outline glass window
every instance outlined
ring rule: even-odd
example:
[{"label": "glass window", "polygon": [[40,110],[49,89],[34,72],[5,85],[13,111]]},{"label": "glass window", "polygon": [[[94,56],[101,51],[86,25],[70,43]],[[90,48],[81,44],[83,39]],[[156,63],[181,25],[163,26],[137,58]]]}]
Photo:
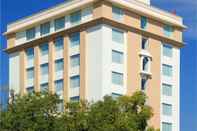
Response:
[{"label": "glass window", "polygon": [[142,37],[142,40],[141,47],[143,50],[147,50],[148,48],[148,39],[144,37]]},{"label": "glass window", "polygon": [[173,53],[173,51],[172,46],[165,44],[163,46],[163,56],[172,57]]},{"label": "glass window", "polygon": [[70,35],[70,46],[72,47],[76,46],[80,44],[80,33],[78,32],[76,33],[74,33]]},{"label": "glass window", "polygon": [[31,68],[27,69],[27,79],[33,79],[34,77],[34,68]]},{"label": "glass window", "polygon": [[48,55],[49,50],[48,43],[47,43],[40,45],[41,56],[42,55]]},{"label": "glass window", "polygon": [[162,94],[166,96],[172,96],[172,85],[164,84],[162,84]]},{"label": "glass window", "polygon": [[26,50],[27,60],[29,60],[34,58],[34,48],[29,48]]},{"label": "glass window", "polygon": [[26,40],[30,40],[35,38],[35,32],[36,34],[35,27],[32,28],[27,30],[26,31]]},{"label": "glass window", "polygon": [[112,29],[112,40],[115,42],[122,44],[124,44],[124,32],[120,31],[116,29]]},{"label": "glass window", "polygon": [[123,21],[123,10],[121,8],[113,6],[112,9],[112,15],[113,19],[119,21]]},{"label": "glass window", "polygon": [[57,37],[55,40],[55,47],[56,51],[64,49],[63,48],[63,37]]},{"label": "glass window", "polygon": [[48,69],[49,71],[48,63],[44,64],[42,64],[41,67],[41,74],[44,75],[48,75]]},{"label": "glass window", "polygon": [[123,74],[122,73],[112,72],[112,83],[118,85],[123,85]]},{"label": "glass window", "polygon": [[168,37],[171,37],[173,32],[173,27],[169,25],[165,25],[163,31],[164,29],[164,35]]},{"label": "glass window", "polygon": [[117,99],[118,97],[123,96],[121,94],[113,93],[111,94],[113,95],[111,95],[113,99]]},{"label": "glass window", "polygon": [[80,98],[79,96],[73,96],[75,97],[71,97],[70,100],[72,102],[79,102]]},{"label": "glass window", "polygon": [[63,80],[58,80],[54,82],[56,83],[55,84],[56,92],[60,92],[63,91]]},{"label": "glass window", "polygon": [[29,94],[35,93],[34,92],[34,87],[33,86],[31,87],[27,87],[26,89]]},{"label": "glass window", "polygon": [[71,67],[75,67],[80,65],[80,55],[78,54],[76,55],[74,55],[70,57],[70,59]]},{"label": "glass window", "polygon": [[59,112],[63,112],[64,110],[64,104],[63,100],[59,100],[61,101],[57,104],[57,111]]},{"label": "glass window", "polygon": [[142,16],[141,19],[141,27],[142,29],[146,29],[147,27],[147,17]]},{"label": "glass window", "polygon": [[48,89],[48,83],[43,83],[45,84],[41,84],[40,87],[41,92],[46,92]]},{"label": "glass window", "polygon": [[116,63],[123,64],[123,53],[118,51],[112,50],[112,62]]},{"label": "glass window", "polygon": [[76,76],[74,76],[70,78],[70,82],[71,88],[81,87],[80,86],[80,76],[78,75]]},{"label": "glass window", "polygon": [[58,59],[60,60],[56,60],[55,63],[55,70],[56,72],[61,71],[63,71],[64,66],[63,59]]},{"label": "glass window", "polygon": [[162,67],[162,72],[164,73],[161,73],[165,76],[172,77],[173,73],[172,75],[172,66],[163,64]]},{"label": "glass window", "polygon": [[142,78],[141,81],[141,90],[143,90],[144,91],[147,87],[148,80],[144,78]]},{"label": "glass window", "polygon": [[148,57],[144,57],[143,60],[143,68],[142,66],[143,70],[144,71],[148,72],[149,70],[149,61]]},{"label": "glass window", "polygon": [[62,29],[65,27],[65,17],[62,17],[55,20],[55,31]]},{"label": "glass window", "polygon": [[167,104],[163,103],[162,105],[163,115],[171,116],[172,114],[172,105],[171,104]]},{"label": "glass window", "polygon": [[162,131],[172,131],[172,123],[170,123],[162,122]]},{"label": "glass window", "polygon": [[40,25],[40,32],[41,36],[46,34],[50,33],[50,22],[46,22],[46,23]]},{"label": "glass window", "polygon": [[70,21],[72,25],[80,24],[81,20],[81,11],[77,11],[73,13],[70,15]]}]

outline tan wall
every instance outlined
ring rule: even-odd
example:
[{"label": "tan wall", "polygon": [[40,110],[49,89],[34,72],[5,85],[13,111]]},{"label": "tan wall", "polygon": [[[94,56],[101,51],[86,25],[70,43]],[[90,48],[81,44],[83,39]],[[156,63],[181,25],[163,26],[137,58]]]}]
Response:
[{"label": "tan wall", "polygon": [[34,78],[35,92],[40,92],[40,51],[39,46],[35,46],[37,47],[34,47],[34,55],[35,53],[34,58]]},{"label": "tan wall", "polygon": [[16,34],[11,34],[7,36],[7,48],[11,48],[15,46],[15,44]]},{"label": "tan wall", "polygon": [[55,56],[53,55],[55,55],[54,42],[52,39],[49,43],[49,93],[50,91],[53,95],[55,92],[54,81],[55,73],[54,75],[55,69],[55,63],[54,58]]},{"label": "tan wall", "polygon": [[22,50],[20,53],[20,91],[21,95],[24,95],[26,92],[25,86],[26,84],[26,67],[25,69],[26,65],[25,67],[26,63],[26,55],[25,50]]}]

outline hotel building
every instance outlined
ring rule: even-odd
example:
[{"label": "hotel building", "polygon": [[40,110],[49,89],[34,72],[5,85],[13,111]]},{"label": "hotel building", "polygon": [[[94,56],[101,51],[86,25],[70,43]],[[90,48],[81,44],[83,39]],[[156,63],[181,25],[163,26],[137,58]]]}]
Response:
[{"label": "hotel building", "polygon": [[10,89],[14,89],[16,93],[22,95],[33,92],[41,92],[47,90],[52,93],[57,93],[63,101],[78,101],[79,99],[91,101],[96,101],[103,98],[106,94],[115,97],[122,95],[132,95],[135,91],[142,90],[147,94],[148,98],[147,102],[153,109],[154,115],[149,124],[161,129],[161,131],[179,131],[180,116],[179,113],[179,95],[180,87],[179,83],[180,69],[180,48],[184,46],[182,38],[182,32],[186,27],[183,25],[182,18],[173,14],[151,6],[149,0],[70,0],[54,7],[17,21],[8,25],[6,34],[7,38],[7,47],[6,51],[9,55],[9,85]]}]

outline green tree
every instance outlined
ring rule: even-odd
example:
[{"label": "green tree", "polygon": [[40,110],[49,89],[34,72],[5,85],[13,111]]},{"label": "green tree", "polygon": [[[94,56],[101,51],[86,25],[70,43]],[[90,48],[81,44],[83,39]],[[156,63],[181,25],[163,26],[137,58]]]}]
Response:
[{"label": "green tree", "polygon": [[84,101],[67,103],[64,108],[64,112],[58,112],[57,106],[60,102],[59,98],[55,95],[46,94],[34,94],[21,97],[17,97],[9,107],[8,111],[2,113],[0,120],[0,130],[3,131],[145,131],[146,129],[149,131],[154,131],[154,128],[148,128],[147,122],[152,116],[152,109],[145,104],[147,98],[145,94],[141,92],[137,92],[132,96],[123,96],[115,99],[110,96],[106,96],[100,101],[93,103],[89,103]]}]

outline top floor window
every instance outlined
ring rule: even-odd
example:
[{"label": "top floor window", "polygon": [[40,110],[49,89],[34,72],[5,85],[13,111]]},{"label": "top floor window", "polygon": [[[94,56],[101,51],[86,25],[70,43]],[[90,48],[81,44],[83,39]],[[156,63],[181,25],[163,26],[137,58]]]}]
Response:
[{"label": "top floor window", "polygon": [[36,31],[34,26],[33,28],[31,28],[27,30],[26,31],[26,40],[30,40],[35,38],[35,35]]},{"label": "top floor window", "polygon": [[70,15],[70,20],[71,24],[75,25],[80,23],[81,21],[81,11],[77,11],[73,13]]},{"label": "top floor window", "polygon": [[65,17],[62,17],[55,20],[55,31],[62,29],[65,27]]},{"label": "top floor window", "polygon": [[173,50],[172,46],[165,44],[163,46],[163,56],[172,57],[173,55]]},{"label": "top floor window", "polygon": [[147,17],[142,16],[141,19],[141,27],[142,29],[146,29],[147,27]]},{"label": "top floor window", "polygon": [[50,22],[46,22],[46,23],[40,25],[40,32],[41,36],[46,34],[50,33]]},{"label": "top floor window", "polygon": [[112,15],[113,19],[117,20],[118,21],[122,21],[123,19],[123,10],[121,8],[114,6],[112,8]]},{"label": "top floor window", "polygon": [[164,35],[168,37],[171,37],[173,33],[173,27],[169,25],[165,25],[163,29],[164,31]]}]

